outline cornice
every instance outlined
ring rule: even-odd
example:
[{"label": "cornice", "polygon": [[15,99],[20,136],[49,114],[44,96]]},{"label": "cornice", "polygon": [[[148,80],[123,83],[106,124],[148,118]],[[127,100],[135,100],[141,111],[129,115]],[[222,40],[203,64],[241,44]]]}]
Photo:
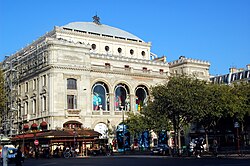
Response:
[{"label": "cornice", "polygon": [[50,67],[52,68],[66,70],[70,70],[85,71],[97,73],[109,74],[118,75],[135,76],[139,77],[152,78],[166,78],[167,76],[168,75],[161,74],[157,75],[152,73],[143,73],[143,70],[141,74],[137,73],[126,72],[125,70],[123,71],[115,71],[107,69],[103,70],[104,69],[97,69],[89,68],[91,69],[86,68],[82,68],[69,66],[58,66],[54,65]]},{"label": "cornice", "polygon": [[161,62],[157,62],[149,60],[141,59],[132,58],[121,56],[110,55],[100,54],[92,54],[94,53],[88,55],[92,58],[101,59],[110,60],[122,62],[126,62],[140,64],[155,65],[167,67],[170,65],[167,63]]}]

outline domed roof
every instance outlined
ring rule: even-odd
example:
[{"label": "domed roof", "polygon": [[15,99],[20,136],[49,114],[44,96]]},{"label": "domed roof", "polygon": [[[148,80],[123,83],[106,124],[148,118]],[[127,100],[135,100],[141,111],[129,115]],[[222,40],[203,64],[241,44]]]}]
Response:
[{"label": "domed roof", "polygon": [[136,36],[130,33],[120,29],[106,25],[102,24],[97,24],[93,22],[73,22],[66,25],[62,26],[62,28],[66,28],[75,30],[84,31],[92,33],[96,33],[102,35],[106,35],[121,38],[131,39],[133,40],[144,41],[142,40]]}]

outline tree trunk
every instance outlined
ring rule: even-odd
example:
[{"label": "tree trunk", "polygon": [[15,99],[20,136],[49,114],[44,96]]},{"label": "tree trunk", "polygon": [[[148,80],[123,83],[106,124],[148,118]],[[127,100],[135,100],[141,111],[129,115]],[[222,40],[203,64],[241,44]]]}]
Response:
[{"label": "tree trunk", "polygon": [[209,151],[208,136],[208,134],[209,133],[205,132],[206,145],[206,151]]},{"label": "tree trunk", "polygon": [[180,130],[178,130],[178,151],[180,156],[182,152],[182,151],[181,148],[182,150],[181,145],[181,141],[180,134]]}]

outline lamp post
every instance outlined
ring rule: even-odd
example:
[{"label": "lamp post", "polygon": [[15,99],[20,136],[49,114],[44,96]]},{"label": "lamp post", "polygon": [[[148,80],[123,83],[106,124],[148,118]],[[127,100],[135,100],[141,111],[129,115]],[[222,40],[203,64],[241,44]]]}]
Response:
[{"label": "lamp post", "polygon": [[123,152],[125,155],[125,131],[124,118],[124,106],[120,106],[120,107],[122,111],[122,119],[123,131],[122,129],[123,135]]},{"label": "lamp post", "polygon": [[239,142],[239,129],[237,129],[241,126],[239,126],[239,122],[237,120],[234,124],[234,128],[236,128],[236,148],[238,152],[239,150],[240,145]]}]

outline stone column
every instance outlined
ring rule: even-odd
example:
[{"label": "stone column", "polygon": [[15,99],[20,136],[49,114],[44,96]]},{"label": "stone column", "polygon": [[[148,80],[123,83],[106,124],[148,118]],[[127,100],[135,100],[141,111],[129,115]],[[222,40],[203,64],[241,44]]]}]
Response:
[{"label": "stone column", "polygon": [[114,94],[112,93],[109,94],[110,110],[110,115],[114,115]]},{"label": "stone column", "polygon": [[134,94],[132,94],[131,93],[130,98],[131,112],[135,113],[136,112],[138,111],[135,109],[135,102],[136,98]]}]

